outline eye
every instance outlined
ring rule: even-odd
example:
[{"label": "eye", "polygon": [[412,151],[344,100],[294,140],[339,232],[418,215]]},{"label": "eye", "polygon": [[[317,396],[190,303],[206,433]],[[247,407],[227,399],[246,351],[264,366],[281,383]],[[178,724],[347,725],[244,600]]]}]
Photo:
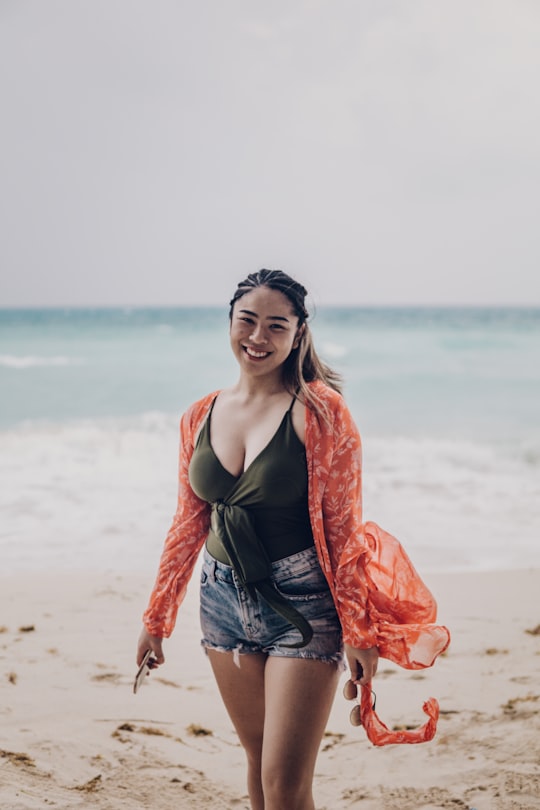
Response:
[{"label": "eye", "polygon": [[285,329],[284,328],[281,324],[272,324],[271,327],[274,331],[281,330]]},{"label": "eye", "polygon": [[240,320],[247,323],[251,324],[254,322],[253,319],[247,316],[242,316],[238,319]]}]

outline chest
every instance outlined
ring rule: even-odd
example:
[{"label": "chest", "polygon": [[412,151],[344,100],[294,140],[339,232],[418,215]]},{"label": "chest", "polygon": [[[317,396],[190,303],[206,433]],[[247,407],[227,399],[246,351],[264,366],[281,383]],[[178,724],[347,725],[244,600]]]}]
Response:
[{"label": "chest", "polygon": [[[284,419],[291,401],[289,397],[289,402],[281,403],[264,408],[236,408],[230,403],[220,404],[219,400],[215,403],[209,423],[210,440],[214,453],[222,465],[231,475],[238,477],[243,473],[272,441]],[[303,443],[303,424],[297,410],[294,406],[290,413],[290,422],[299,439]]]}]

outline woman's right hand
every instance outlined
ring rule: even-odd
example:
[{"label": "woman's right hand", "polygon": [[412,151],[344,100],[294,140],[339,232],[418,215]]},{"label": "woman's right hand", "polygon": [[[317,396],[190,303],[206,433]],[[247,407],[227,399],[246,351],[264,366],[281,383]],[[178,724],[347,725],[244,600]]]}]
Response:
[{"label": "woman's right hand", "polygon": [[162,648],[162,639],[161,637],[150,635],[144,626],[138,640],[136,663],[139,667],[147,650],[150,649],[156,662],[154,666],[158,666],[164,663],[165,659]]}]

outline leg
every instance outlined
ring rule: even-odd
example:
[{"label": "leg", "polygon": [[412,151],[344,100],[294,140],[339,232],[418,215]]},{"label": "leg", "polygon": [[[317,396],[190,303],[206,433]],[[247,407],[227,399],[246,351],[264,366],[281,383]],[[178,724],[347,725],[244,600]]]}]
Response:
[{"label": "leg", "polygon": [[264,795],[264,810],[314,810],[312,787],[314,768],[321,740],[325,730],[339,678],[339,668],[335,665],[314,660],[282,657],[270,657],[267,661],[265,671],[265,696],[266,710],[262,757],[262,780]]},{"label": "leg", "polygon": [[261,781],[261,759],[263,740],[265,709],[264,687],[266,654],[244,654],[239,656],[240,667],[234,662],[233,653],[226,653],[208,649],[208,655],[223,701],[239,737],[240,741],[246,752],[248,765],[248,792],[253,810],[265,810]]}]

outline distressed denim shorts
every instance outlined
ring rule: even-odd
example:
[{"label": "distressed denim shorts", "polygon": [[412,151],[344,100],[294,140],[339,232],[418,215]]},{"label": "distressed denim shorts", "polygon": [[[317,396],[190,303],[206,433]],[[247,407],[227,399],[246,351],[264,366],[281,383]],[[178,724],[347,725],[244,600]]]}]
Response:
[{"label": "distressed denim shorts", "polygon": [[272,563],[272,580],[275,586],[307,620],[313,628],[313,638],[306,647],[292,648],[283,645],[299,642],[300,632],[271,608],[258,593],[254,599],[240,584],[233,568],[214,559],[205,548],[201,573],[200,606],[201,625],[203,636],[201,643],[206,648],[238,654],[261,653],[273,656],[319,660],[342,665],[343,660],[341,627],[328,584],[319,564],[315,547],[310,548]]}]

